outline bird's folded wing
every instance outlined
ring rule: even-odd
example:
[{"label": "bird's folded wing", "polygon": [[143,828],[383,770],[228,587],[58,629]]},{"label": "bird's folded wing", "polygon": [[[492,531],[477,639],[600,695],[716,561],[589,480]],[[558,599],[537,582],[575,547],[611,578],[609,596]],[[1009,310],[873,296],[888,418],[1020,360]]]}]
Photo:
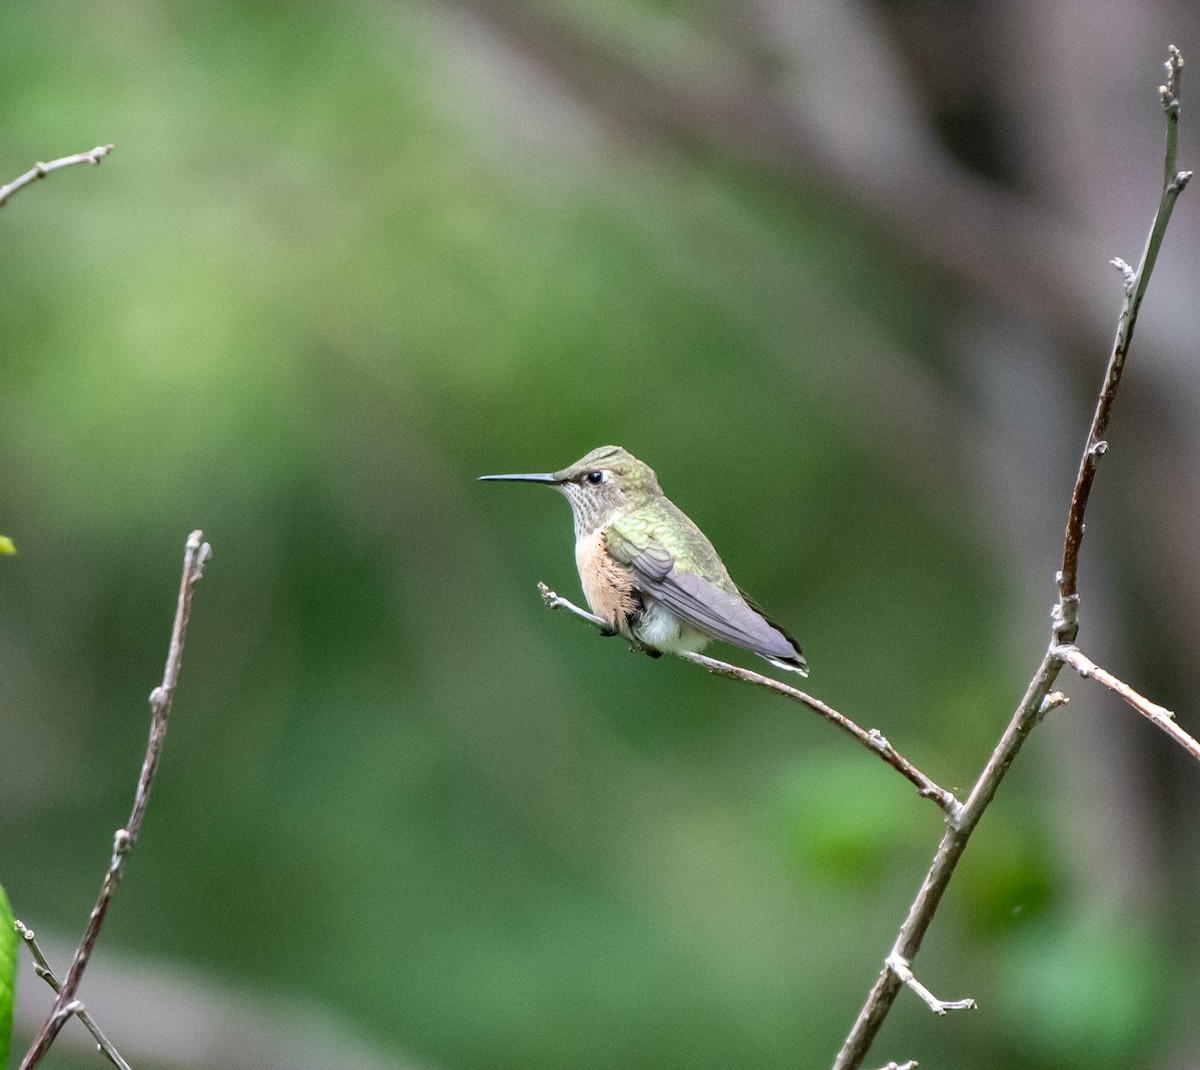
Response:
[{"label": "bird's folded wing", "polygon": [[783,658],[792,658],[798,653],[788,638],[738,596],[729,593],[695,573],[676,568],[674,557],[667,548],[654,539],[639,537],[639,533],[622,531],[618,525],[612,525],[607,532],[607,548],[616,559],[630,566],[636,575],[639,589],[690,624],[716,638],[761,654]]}]

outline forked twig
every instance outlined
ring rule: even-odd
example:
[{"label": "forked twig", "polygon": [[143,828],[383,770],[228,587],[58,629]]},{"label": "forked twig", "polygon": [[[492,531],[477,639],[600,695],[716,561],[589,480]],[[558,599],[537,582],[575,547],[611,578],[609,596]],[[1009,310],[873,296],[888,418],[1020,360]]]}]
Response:
[{"label": "forked twig", "polygon": [[[34,961],[34,973],[41,978],[57,993],[61,991],[61,984],[36,940],[35,933],[17,919],[15,927],[29,951]],[[95,1022],[89,1013],[80,1004],[74,1013],[96,1040],[98,1048],[118,1070],[131,1070],[130,1066]]]},{"label": "forked twig", "polygon": [[[1078,554],[1084,531],[1084,516],[1099,457],[1106,451],[1105,434],[1141,304],[1176,198],[1192,175],[1175,170],[1180,77],[1183,61],[1178,49],[1171,45],[1167,65],[1167,83],[1159,91],[1167,123],[1163,187],[1160,202],[1137,270],[1118,263],[1125,281],[1125,297],[1113,345],[1072,494],[1064,538],[1062,566],[1057,576],[1059,597],[1052,611],[1052,635],[1048,648],[1021,701],[962,808],[958,822],[949,824],[880,974],[834,1062],[834,1070],[858,1070],[907,978],[897,968],[898,963],[907,968],[915,957],[970,836],[1024,742],[1049,709],[1064,702],[1062,694],[1051,690],[1063,664],[1083,658],[1072,653],[1078,626],[1079,597],[1077,587]],[[1173,720],[1154,719],[1162,728]],[[1098,671],[1090,672],[1111,687]]]},{"label": "forked twig", "polygon": [[128,823],[115,832],[111,859],[86,927],[52,1007],[20,1065],[19,1070],[31,1070],[45,1055],[68,1018],[83,1009],[83,1004],[75,997],[124,867],[125,861],[136,842],[163,746],[175,688],[180,668],[193,591],[211,554],[211,548],[200,531],[194,531],[187,540],[180,586],[163,679],[150,695],[151,723],[149,738]]},{"label": "forked twig", "polygon": [[936,1014],[943,1015],[952,1010],[976,1009],[977,1005],[975,1000],[971,998],[947,1001],[935,997],[932,992],[917,980],[908,961],[893,955],[888,958],[886,964],[901,983],[909,988]]}]

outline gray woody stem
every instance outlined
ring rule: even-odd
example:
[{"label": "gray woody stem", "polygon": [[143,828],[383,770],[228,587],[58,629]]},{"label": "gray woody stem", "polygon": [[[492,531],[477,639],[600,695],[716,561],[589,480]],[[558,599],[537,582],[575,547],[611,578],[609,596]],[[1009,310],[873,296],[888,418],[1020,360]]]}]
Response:
[{"label": "gray woody stem", "polygon": [[1072,495],[1064,538],[1062,565],[1058,580],[1060,595],[1060,615],[1056,622],[1059,643],[1074,643],[1078,628],[1078,604],[1077,581],[1078,555],[1084,532],[1084,515],[1098,462],[1108,448],[1104,437],[1131,344],[1138,315],[1176,199],[1193,175],[1191,171],[1176,171],[1176,160],[1180,83],[1183,59],[1178,49],[1171,45],[1166,65],[1167,81],[1159,90],[1166,121],[1163,185],[1158,208],[1136,272],[1120,259],[1112,261],[1124,278],[1125,297],[1108,363],[1084,449]]},{"label": "gray woody stem", "polygon": [[[25,944],[34,960],[34,972],[40,977],[57,993],[61,990],[61,984],[37,942],[33,931],[17,919],[15,927]],[[80,1005],[74,1012],[96,1041],[99,1049],[118,1070],[132,1070],[129,1065],[116,1049],[85,1009]]]},{"label": "gray woody stem", "polygon": [[[1176,199],[1192,174],[1174,171],[1182,55],[1171,45],[1167,65],[1167,84],[1159,90],[1166,120],[1164,182],[1160,202],[1137,271],[1118,263],[1125,278],[1125,298],[1113,346],[1073,491],[1065,535],[1062,567],[1058,577],[1059,599],[1052,613],[1053,634],[1047,651],[1001,739],[976,782],[956,820],[950,820],[932,862],[880,974],[835,1061],[833,1070],[858,1070],[903,984],[911,984],[909,968],[971,835],[1028,735],[1049,709],[1062,703],[1064,697],[1050,691],[1063,665],[1068,662],[1116,691],[1163,728],[1172,719],[1152,716],[1150,708],[1161,711],[1090,662],[1071,646],[1078,631],[1077,565],[1084,526],[1084,515],[1098,459],[1108,447],[1103,437],[1119,385],[1137,316]],[[1197,750],[1180,740],[1195,755]]]},{"label": "gray woody stem", "polygon": [[[797,689],[765,675],[696,653],[684,653],[681,657],[715,674],[737,679],[758,686],[764,687],[804,705],[837,726],[898,771],[917,787],[919,795],[932,799],[952,819],[958,815],[960,804],[952,793],[940,787],[895,750],[885,737],[876,729],[866,730],[825,703]],[[538,586],[544,602],[549,608],[565,610],[603,630],[609,630],[604,621],[553,592],[542,582]]]},{"label": "gray woody stem", "polygon": [[52,1008],[21,1063],[19,1070],[32,1070],[45,1055],[68,1018],[83,1009],[76,994],[129,853],[136,842],[164,742],[174,692],[178,677],[194,588],[212,551],[199,531],[194,531],[187,540],[176,610],[162,683],[150,694],[151,724],[148,743],[135,794],[134,804],[127,824],[115,832],[111,859],[85,930]]},{"label": "gray woody stem", "polygon": [[32,169],[6,185],[0,188],[0,207],[4,206],[13,195],[42,178],[55,171],[79,164],[99,165],[102,159],[112,151],[113,145],[98,146],[90,151],[61,158],[48,163],[37,163]]},{"label": "gray woody stem", "polygon": [[1145,698],[1111,673],[1094,663],[1075,646],[1061,647],[1058,652],[1064,662],[1074,667],[1081,677],[1094,679],[1117,694],[1133,708],[1182,746],[1196,759],[1200,761],[1200,743],[1175,722],[1173,712]]}]

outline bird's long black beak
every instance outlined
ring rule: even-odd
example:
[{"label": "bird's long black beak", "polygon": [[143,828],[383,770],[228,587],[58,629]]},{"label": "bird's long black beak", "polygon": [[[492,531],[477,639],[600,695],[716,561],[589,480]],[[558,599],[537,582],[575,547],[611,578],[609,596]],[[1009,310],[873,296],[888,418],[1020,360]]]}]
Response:
[{"label": "bird's long black beak", "polygon": [[477,478],[481,481],[506,481],[540,483],[554,485],[560,483],[554,473],[530,473],[528,474],[511,474],[485,475]]}]

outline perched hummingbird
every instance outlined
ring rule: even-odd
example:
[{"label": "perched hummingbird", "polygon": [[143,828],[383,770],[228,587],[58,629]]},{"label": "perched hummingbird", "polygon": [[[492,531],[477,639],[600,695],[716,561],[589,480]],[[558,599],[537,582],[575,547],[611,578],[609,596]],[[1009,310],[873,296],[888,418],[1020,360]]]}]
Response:
[{"label": "perched hummingbird", "polygon": [[582,587],[592,612],[608,624],[611,634],[620,633],[652,654],[696,652],[715,638],[749,650],[776,666],[807,676],[807,664],[796,641],[784,629],[767,618],[733,581],[710,542],[690,518],[663,494],[653,469],[618,446],[600,446],[569,467],[554,473],[489,475],[481,480],[545,483],[564,493],[572,507],[576,540],[575,556]]}]

